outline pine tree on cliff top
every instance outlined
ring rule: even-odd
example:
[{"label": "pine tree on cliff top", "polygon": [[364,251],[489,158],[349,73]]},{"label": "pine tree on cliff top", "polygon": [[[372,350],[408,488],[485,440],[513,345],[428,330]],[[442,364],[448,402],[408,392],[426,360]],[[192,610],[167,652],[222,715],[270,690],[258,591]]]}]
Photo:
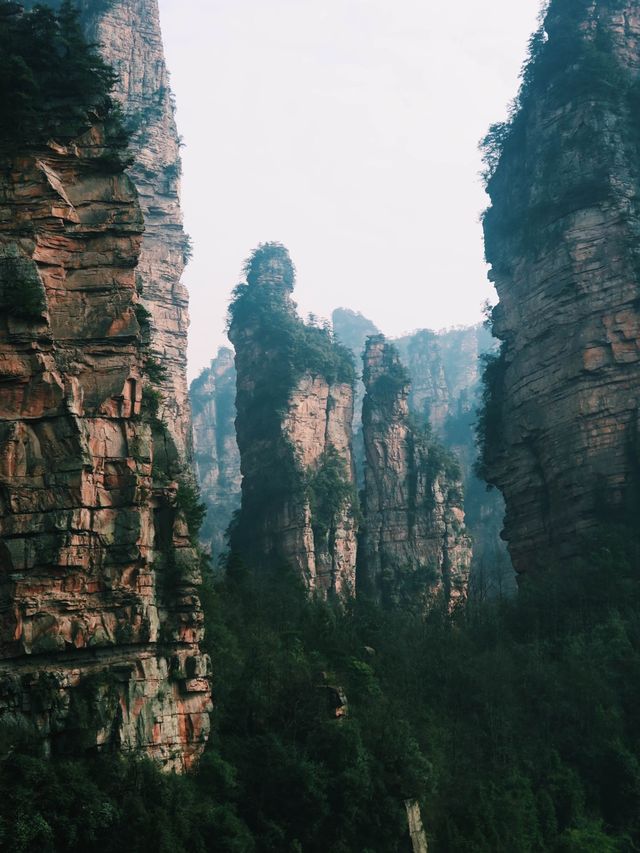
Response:
[{"label": "pine tree on cliff top", "polygon": [[64,0],[58,13],[40,5],[27,13],[20,4],[0,0],[0,149],[10,153],[47,143],[51,138],[64,143],[81,134],[97,120],[112,119],[117,111],[109,94],[117,78],[114,72],[84,38],[79,20],[79,13],[70,0]]}]

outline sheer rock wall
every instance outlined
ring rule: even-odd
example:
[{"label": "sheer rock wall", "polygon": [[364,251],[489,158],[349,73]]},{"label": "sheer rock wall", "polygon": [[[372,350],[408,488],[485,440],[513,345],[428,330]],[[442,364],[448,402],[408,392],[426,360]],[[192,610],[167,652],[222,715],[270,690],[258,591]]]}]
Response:
[{"label": "sheer rock wall", "polygon": [[[553,0],[545,22],[547,36],[538,61],[528,76],[520,111],[489,184],[492,205],[485,218],[486,249],[500,301],[494,312],[494,332],[503,343],[501,360],[495,371],[492,417],[493,436],[486,451],[487,477],[503,491],[507,509],[505,531],[515,568],[523,574],[580,554],[602,519],[637,518],[639,472],[640,350],[640,268],[638,261],[640,222],[637,200],[640,188],[640,149],[637,118],[640,77],[640,3],[603,0],[569,8],[564,0]],[[545,61],[555,50],[555,64]]]},{"label": "sheer rock wall", "polygon": [[[307,366],[305,351],[292,351],[293,339],[307,337],[308,329],[298,317],[289,294],[293,287],[293,267],[285,248],[268,246],[263,255],[259,249],[243,288],[245,298],[261,300],[242,315],[233,309],[229,336],[234,346],[237,376],[236,427],[242,467],[242,503],[238,549],[249,554],[253,565],[289,565],[301,576],[312,595],[345,597],[354,593],[357,537],[355,494],[342,501],[326,524],[319,524],[320,507],[314,506],[308,486],[326,462],[327,454],[335,454],[343,478],[351,484],[354,478],[352,457],[353,383],[326,378],[322,362],[313,368]],[[287,380],[282,401],[274,389],[280,387],[282,374],[295,376],[291,386]],[[329,354],[336,345],[325,341]]]},{"label": "sheer rock wall", "polygon": [[465,596],[471,560],[471,543],[465,531],[461,484],[458,472],[437,456],[438,452],[429,442],[426,436],[412,421],[409,411],[410,383],[406,370],[402,367],[397,350],[380,335],[369,338],[364,355],[364,380],[367,391],[363,411],[363,427],[366,458],[363,516],[364,524],[358,578],[372,593],[388,603],[428,607],[434,598],[443,598],[450,606]]},{"label": "sheer rock wall", "polygon": [[180,178],[181,174],[180,141],[175,122],[175,108],[165,59],[157,0],[113,0],[105,3],[94,0],[80,0],[88,39],[99,45],[101,53],[119,75],[115,93],[122,105],[133,134],[130,147],[133,163],[128,172],[137,189],[145,223],[142,249],[137,270],[137,283],[142,303],[151,315],[151,348],[165,369],[166,375],[161,384],[162,398],[160,412],[181,457],[187,463],[191,454],[191,417],[187,378],[188,293],[181,281],[188,244],[184,230],[180,199]]},{"label": "sheer rock wall", "polygon": [[31,724],[48,749],[63,751],[85,744],[141,750],[168,767],[184,770],[202,753],[209,726],[210,694],[208,659],[200,653],[202,614],[197,593],[198,561],[176,501],[176,484],[164,463],[166,439],[143,411],[143,387],[147,348],[143,341],[135,279],[144,223],[135,190],[97,127],[69,147],[54,146],[6,161],[0,174],[0,508],[0,718]]}]

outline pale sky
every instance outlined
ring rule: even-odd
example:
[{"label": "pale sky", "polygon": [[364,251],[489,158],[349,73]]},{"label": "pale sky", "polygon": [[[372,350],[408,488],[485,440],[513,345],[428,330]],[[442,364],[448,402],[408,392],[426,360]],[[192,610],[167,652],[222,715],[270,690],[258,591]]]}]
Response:
[{"label": "pale sky", "polygon": [[439,328],[478,322],[483,301],[494,296],[486,277],[479,217],[487,202],[478,174],[481,166],[477,143],[492,122],[503,119],[516,90],[529,36],[536,26],[540,0],[459,0],[455,3],[426,0],[160,0],[168,63],[178,107],[178,125],[184,141],[183,203],[186,228],[194,241],[194,258],[184,276],[191,295],[190,376],[195,376],[225,341],[224,324],[230,291],[239,280],[243,261],[258,243],[277,239],[288,246],[299,273],[295,296],[301,312],[327,317],[335,307],[348,307],[362,312],[393,337],[416,328]]}]

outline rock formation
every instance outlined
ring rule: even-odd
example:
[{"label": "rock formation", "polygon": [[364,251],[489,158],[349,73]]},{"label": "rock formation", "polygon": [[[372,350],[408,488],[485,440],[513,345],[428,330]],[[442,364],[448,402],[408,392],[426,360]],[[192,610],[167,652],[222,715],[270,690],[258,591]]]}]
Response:
[{"label": "rock formation", "polygon": [[[360,363],[363,356],[367,338],[372,335],[380,334],[380,330],[367,318],[360,313],[348,309],[338,308],[332,312],[332,327],[338,341],[352,351],[358,364]],[[361,377],[359,377],[356,384],[356,390],[354,410],[354,434],[361,430],[362,417],[362,403],[364,398],[365,390]]]},{"label": "rock formation", "polygon": [[[74,146],[45,148],[5,164],[1,186],[0,279],[2,289],[0,443],[0,603],[1,710],[14,718],[25,714],[49,743],[62,742],[79,723],[82,702],[96,710],[95,742],[141,748],[171,766],[184,767],[200,752],[207,732],[209,697],[207,664],[198,651],[202,619],[196,592],[197,560],[176,503],[176,485],[157,468],[152,426],[143,414],[144,352],[136,310],[135,270],[141,241],[142,219],[133,185],[123,173],[109,166],[98,127]],[[34,309],[22,294],[32,292],[38,296]]]},{"label": "rock formation", "polygon": [[448,386],[441,353],[440,336],[433,331],[424,329],[397,341],[396,345],[403,361],[407,366],[411,380],[409,405],[411,410],[422,424],[428,424],[438,436],[443,435],[447,419],[453,404],[453,396]]},{"label": "rock formation", "polygon": [[235,434],[235,417],[236,375],[233,351],[223,347],[219,351],[217,356],[191,385],[190,393],[193,416],[193,435],[194,457],[202,498],[207,508],[207,516],[200,532],[200,542],[215,561],[224,552],[226,533],[235,511],[240,508],[241,486],[240,457]]},{"label": "rock formation", "polygon": [[364,380],[367,391],[363,409],[363,427],[366,456],[364,502],[364,535],[358,561],[358,580],[373,594],[387,604],[427,607],[434,598],[441,597],[450,605],[465,596],[471,556],[470,541],[465,531],[460,472],[454,459],[413,422],[409,412],[410,380],[396,350],[381,334],[368,340],[364,358]]},{"label": "rock formation", "polygon": [[[191,429],[190,408],[186,375],[188,318],[188,294],[181,281],[185,261],[189,253],[189,243],[184,231],[180,201],[180,178],[181,174],[180,141],[175,122],[175,109],[165,60],[157,0],[77,0],[88,41],[96,44],[104,58],[119,75],[113,95],[121,102],[131,136],[129,150],[134,161],[127,172],[137,188],[145,225],[142,249],[137,269],[137,285],[143,306],[150,314],[151,349],[165,369],[159,385],[162,394],[160,412],[181,458],[187,461],[191,451]],[[50,0],[46,5],[59,6],[59,0]],[[36,5],[34,0],[25,5]]]},{"label": "rock formation", "polygon": [[[199,564],[182,507],[188,507],[191,485],[183,475],[182,454],[159,415],[161,372],[149,342],[149,315],[141,306],[136,279],[144,225],[136,188],[123,170],[121,149],[96,117],[93,128],[68,143],[33,144],[3,157],[0,173],[0,632],[0,720],[31,726],[46,749],[62,752],[82,748],[118,748],[146,753],[168,768],[187,769],[202,752],[208,732],[210,704],[209,661],[200,651],[203,617],[198,596]],[[144,3],[100,5],[111,15]],[[138,37],[122,30],[131,43]]]},{"label": "rock formation", "polygon": [[289,565],[300,574],[311,593],[344,597],[354,592],[357,526],[351,444],[355,372],[350,354],[336,343],[328,329],[305,325],[298,317],[290,295],[294,285],[294,269],[286,249],[278,244],[265,244],[253,254],[247,265],[247,283],[237,287],[231,309],[230,338],[236,350],[237,390],[237,435],[242,467],[242,509],[232,537],[232,549],[246,556],[254,567]]},{"label": "rock formation", "polygon": [[491,206],[485,217],[486,252],[500,300],[494,312],[494,331],[503,346],[487,372],[488,391],[483,426],[486,436],[484,458],[487,478],[501,489],[506,500],[505,533],[516,570],[529,573],[581,553],[602,521],[630,519],[636,527],[639,474],[640,335],[638,241],[640,226],[637,198],[640,186],[640,135],[637,116],[640,97],[640,5],[636,0],[575,3],[552,0],[542,28],[532,42],[532,53],[512,122],[492,128],[485,145]]},{"label": "rock formation", "polygon": [[[393,341],[410,378],[409,410],[422,426],[428,424],[437,438],[456,456],[462,469],[466,526],[473,543],[471,586],[474,593],[481,596],[507,594],[515,589],[514,574],[504,541],[500,538],[504,517],[504,503],[498,490],[487,491],[486,485],[475,473],[477,456],[475,423],[480,402],[481,357],[495,349],[496,342],[483,324],[472,327],[434,332],[424,329]],[[360,314],[339,308],[332,316],[336,336],[360,358],[368,336],[380,333],[373,324]],[[364,384],[359,380],[356,386],[356,415],[354,419],[354,456],[360,490],[364,487],[364,444],[359,413],[364,395]]]}]

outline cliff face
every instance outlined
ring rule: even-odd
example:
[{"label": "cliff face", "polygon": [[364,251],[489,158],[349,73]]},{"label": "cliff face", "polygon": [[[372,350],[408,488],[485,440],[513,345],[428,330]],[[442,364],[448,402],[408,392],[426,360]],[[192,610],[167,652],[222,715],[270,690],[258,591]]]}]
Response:
[{"label": "cliff face", "polygon": [[80,742],[141,750],[170,767],[185,768],[201,753],[207,733],[210,702],[207,659],[199,653],[202,617],[196,591],[198,564],[178,502],[176,482],[164,455],[164,433],[158,422],[148,414],[147,365],[135,279],[143,222],[134,187],[117,163],[117,153],[105,145],[100,126],[67,148],[55,145],[4,161],[0,179],[0,525],[0,716],[30,722],[48,748],[63,750]]},{"label": "cliff face", "polygon": [[188,318],[188,294],[181,281],[185,260],[189,253],[188,240],[184,232],[180,200],[180,142],[175,123],[175,110],[165,61],[157,0],[114,0],[110,2],[80,1],[87,38],[99,45],[102,55],[118,74],[115,95],[121,101],[132,135],[130,151],[134,161],[128,172],[138,191],[145,224],[142,248],[137,270],[137,284],[142,304],[150,312],[151,348],[166,372],[159,386],[162,393],[160,412],[181,459],[188,460],[191,452],[191,430],[190,407],[186,375]]},{"label": "cliff face", "polygon": [[440,437],[444,432],[445,425],[452,403],[452,396],[447,383],[438,335],[430,330],[421,330],[398,341],[397,346],[403,361],[408,368],[411,379],[410,398],[409,403],[411,411],[418,417],[421,423],[429,424]]},{"label": "cliff face", "polygon": [[368,339],[364,360],[364,380],[367,392],[363,409],[363,427],[366,456],[364,503],[364,537],[359,562],[359,577],[369,590],[388,604],[419,605],[427,606],[433,598],[441,597],[450,605],[465,596],[471,557],[470,542],[465,532],[460,473],[453,459],[441,448],[429,440],[424,432],[414,425],[409,413],[410,380],[395,348],[380,335]]},{"label": "cliff face", "polygon": [[195,464],[202,497],[207,507],[207,516],[200,533],[201,544],[216,559],[224,551],[226,532],[235,511],[240,508],[241,488],[240,456],[235,435],[235,417],[236,375],[233,352],[227,348],[221,348],[209,367],[191,385],[190,393],[193,415],[193,440]]},{"label": "cliff face", "polygon": [[277,244],[267,244],[256,250],[247,268],[247,284],[238,288],[231,312],[230,338],[236,350],[237,390],[237,435],[242,467],[242,510],[232,541],[233,549],[247,555],[255,566],[291,565],[301,576],[311,593],[344,597],[354,592],[357,530],[351,447],[354,370],[348,354],[337,345],[325,329],[306,326],[298,317],[290,296],[295,276],[287,251]]},{"label": "cliff face", "polygon": [[[470,587],[480,596],[508,593],[515,589],[515,577],[506,546],[500,535],[503,528],[504,504],[501,494],[497,490],[487,491],[486,485],[475,473],[477,454],[475,427],[480,400],[481,357],[495,349],[496,341],[483,325],[437,332],[422,330],[393,341],[410,378],[409,410],[419,423],[429,426],[440,441],[456,456],[462,471],[466,525],[473,543],[473,550]],[[360,358],[367,338],[380,332],[362,315],[339,308],[332,316],[336,336]],[[356,416],[354,422],[354,453],[359,489],[364,488],[364,467],[365,453],[360,414],[364,393],[364,384],[359,380],[356,386]]]},{"label": "cliff face", "polygon": [[637,525],[638,467],[638,417],[640,394],[638,208],[640,145],[637,117],[640,88],[640,5],[636,2],[592,2],[577,5],[555,0],[549,9],[526,72],[518,110],[510,125],[494,128],[486,141],[492,205],[485,217],[486,252],[501,302],[494,311],[494,332],[504,343],[488,374],[490,394],[484,420],[486,435],[485,461],[487,477],[503,491],[507,508],[505,531],[516,570],[527,573],[581,552],[584,539],[607,517],[621,522],[628,513]]}]

